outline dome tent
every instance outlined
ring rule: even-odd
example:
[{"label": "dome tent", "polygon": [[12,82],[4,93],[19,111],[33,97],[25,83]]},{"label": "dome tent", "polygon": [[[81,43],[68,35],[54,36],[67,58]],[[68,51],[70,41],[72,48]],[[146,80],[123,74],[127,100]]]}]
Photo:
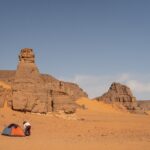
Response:
[{"label": "dome tent", "polygon": [[11,124],[5,128],[4,129],[2,132],[2,135],[10,136],[14,136],[23,137],[25,136],[24,133],[23,129],[18,125],[16,124]]}]

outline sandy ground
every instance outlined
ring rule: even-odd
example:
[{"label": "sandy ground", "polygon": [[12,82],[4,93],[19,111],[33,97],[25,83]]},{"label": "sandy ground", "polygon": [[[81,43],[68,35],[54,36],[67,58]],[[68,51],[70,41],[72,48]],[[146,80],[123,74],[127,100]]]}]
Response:
[{"label": "sandy ground", "polygon": [[11,86],[2,81],[0,81],[0,86],[1,86],[6,89],[11,89]]},{"label": "sandy ground", "polygon": [[122,112],[113,108],[112,106],[103,103],[99,103],[95,101],[90,101],[84,98],[81,99],[77,102],[82,105],[84,104],[86,109],[84,110],[78,110],[76,114],[67,116],[63,114],[52,114],[52,113],[45,115],[15,112],[6,107],[0,110],[0,131],[2,131],[4,127],[11,123],[16,123],[22,126],[22,122],[27,119],[32,125],[32,135],[29,137],[21,137],[23,138],[15,137],[9,137],[0,135],[0,150],[50,150],[48,149],[57,150],[106,150],[150,150],[150,115],[140,115],[130,114],[126,112]]}]

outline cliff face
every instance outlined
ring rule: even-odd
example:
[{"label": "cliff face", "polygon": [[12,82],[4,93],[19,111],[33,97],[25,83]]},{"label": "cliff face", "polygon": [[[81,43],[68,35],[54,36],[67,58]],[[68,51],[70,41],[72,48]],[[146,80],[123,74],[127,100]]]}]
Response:
[{"label": "cliff face", "polygon": [[81,97],[88,97],[87,93],[82,90],[84,89],[81,89],[78,85],[74,83],[66,82],[58,80],[52,76],[44,74],[41,75],[41,76],[48,88],[49,89],[51,90],[63,92],[72,97],[74,100]]},{"label": "cliff face", "polygon": [[137,102],[136,99],[133,95],[130,89],[131,88],[129,88],[126,86],[119,83],[113,83],[109,89],[108,92],[107,92],[101,96],[96,98],[95,99],[99,101],[103,101],[107,103],[112,103],[119,104],[125,107],[127,110],[132,111],[137,111],[141,109],[137,106]]},{"label": "cliff face", "polygon": [[19,63],[16,71],[0,71],[0,80],[5,82],[9,84],[12,88],[12,89],[8,91],[11,93],[11,98],[12,99],[8,100],[10,106],[15,110],[26,111],[38,113],[46,113],[51,111],[64,110],[65,112],[70,111],[74,112],[77,107],[74,100],[80,97],[87,97],[87,95],[78,85],[71,83],[60,81],[49,75],[40,74],[40,73],[35,63],[35,56],[33,50],[28,48],[24,48],[26,49],[22,49],[19,55]]}]

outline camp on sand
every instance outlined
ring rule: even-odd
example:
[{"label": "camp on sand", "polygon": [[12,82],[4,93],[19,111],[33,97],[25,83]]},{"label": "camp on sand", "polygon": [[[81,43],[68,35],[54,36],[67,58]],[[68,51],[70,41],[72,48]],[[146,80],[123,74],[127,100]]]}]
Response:
[{"label": "camp on sand", "polygon": [[8,136],[19,137],[24,137],[25,136],[24,133],[23,129],[18,125],[16,124],[11,124],[5,128],[4,129],[2,132],[2,135]]}]

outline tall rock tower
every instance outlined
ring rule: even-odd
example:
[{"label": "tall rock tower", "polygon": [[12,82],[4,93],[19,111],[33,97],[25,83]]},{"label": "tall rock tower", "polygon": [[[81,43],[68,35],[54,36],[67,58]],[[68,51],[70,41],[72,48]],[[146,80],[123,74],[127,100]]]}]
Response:
[{"label": "tall rock tower", "polygon": [[35,63],[35,56],[33,50],[29,48],[26,48],[22,49],[19,55],[19,62],[16,73],[15,78],[12,89],[12,107],[14,110],[27,111],[33,112],[46,113],[46,112],[51,110],[51,102],[48,101],[47,89],[37,67]]}]

